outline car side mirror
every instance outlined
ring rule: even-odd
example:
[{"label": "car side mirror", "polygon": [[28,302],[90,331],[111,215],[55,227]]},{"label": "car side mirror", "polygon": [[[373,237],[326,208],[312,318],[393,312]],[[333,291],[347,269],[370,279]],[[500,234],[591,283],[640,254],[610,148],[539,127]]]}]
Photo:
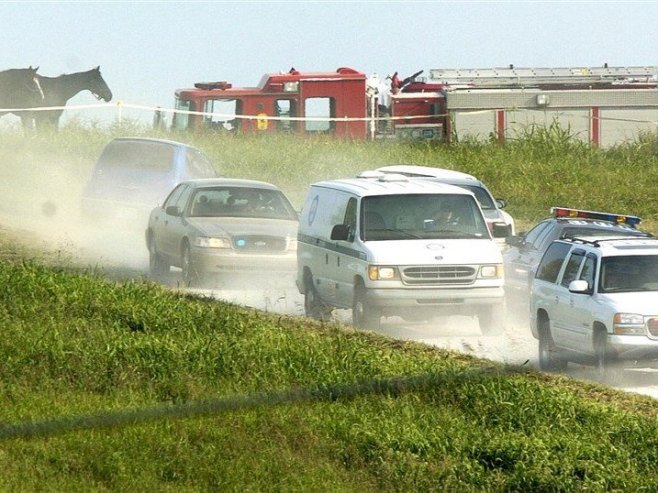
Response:
[{"label": "car side mirror", "polygon": [[172,216],[181,216],[181,212],[179,207],[177,206],[168,206],[165,210],[165,214]]},{"label": "car side mirror", "polygon": [[503,223],[493,223],[493,234],[494,238],[508,238],[511,234],[511,226],[507,224]]},{"label": "car side mirror", "polygon": [[570,282],[568,288],[570,292],[574,293],[587,294],[590,290],[589,283],[584,280],[575,280]]},{"label": "car side mirror", "polygon": [[332,241],[333,240],[347,241],[349,237],[350,229],[349,225],[343,224],[339,224],[334,226],[333,226],[330,237]]},{"label": "car side mirror", "polygon": [[502,209],[506,207],[507,203],[505,199],[500,198],[496,198],[495,200],[497,205],[498,205],[498,208]]}]

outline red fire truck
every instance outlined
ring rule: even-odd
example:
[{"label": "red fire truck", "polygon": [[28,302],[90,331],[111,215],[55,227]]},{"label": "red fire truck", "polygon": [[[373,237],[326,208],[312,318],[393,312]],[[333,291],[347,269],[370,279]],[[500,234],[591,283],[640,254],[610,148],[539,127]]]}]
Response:
[{"label": "red fire truck", "polygon": [[658,116],[658,67],[537,68],[539,69],[509,67],[497,69],[432,69],[430,82],[420,77],[421,71],[401,80],[396,73],[383,80],[343,66],[334,72],[301,72],[293,68],[284,73],[266,74],[256,87],[234,87],[226,81],[196,83],[193,88],[176,90],[176,109],[172,124],[173,129],[199,131],[203,129],[239,133],[264,132],[287,132],[301,134],[327,134],[356,139],[397,137],[448,141],[468,135],[505,140],[521,128],[541,124],[548,125],[556,121],[596,145],[612,143],[644,129],[654,130]]},{"label": "red fire truck", "polygon": [[395,74],[391,82],[394,94],[388,95],[389,90],[385,83],[379,82],[378,87],[363,73],[353,69],[342,67],[333,72],[302,72],[292,69],[286,73],[266,74],[257,87],[234,87],[228,82],[199,82],[190,89],[176,90],[176,110],[172,125],[174,129],[198,131],[204,129],[242,133],[253,132],[290,132],[304,134],[324,133],[344,137],[362,139],[403,133],[410,135],[415,132],[423,132],[425,138],[440,139],[443,125],[441,116],[445,111],[441,103],[444,99],[439,91],[442,85],[417,82],[411,78],[400,81]]}]

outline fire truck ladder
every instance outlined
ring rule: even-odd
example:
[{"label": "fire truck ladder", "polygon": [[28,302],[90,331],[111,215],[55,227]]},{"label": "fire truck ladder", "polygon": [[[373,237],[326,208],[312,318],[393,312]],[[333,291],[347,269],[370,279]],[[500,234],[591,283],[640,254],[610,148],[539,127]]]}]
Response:
[{"label": "fire truck ladder", "polygon": [[494,86],[552,84],[635,83],[647,83],[656,84],[658,80],[658,66],[620,67],[568,67],[546,68],[516,68],[512,66],[503,68],[467,69],[430,69],[430,77],[434,80],[456,84],[467,84],[473,86]]}]

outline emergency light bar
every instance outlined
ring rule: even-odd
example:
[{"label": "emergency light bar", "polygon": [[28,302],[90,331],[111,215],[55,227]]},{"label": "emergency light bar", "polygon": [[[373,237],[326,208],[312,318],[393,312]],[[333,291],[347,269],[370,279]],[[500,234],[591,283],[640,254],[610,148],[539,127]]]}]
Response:
[{"label": "emergency light bar", "polygon": [[625,215],[601,212],[589,211],[558,207],[554,207],[550,209],[555,218],[582,218],[603,220],[613,222],[617,224],[625,224],[634,227],[638,225],[641,221],[641,217]]}]

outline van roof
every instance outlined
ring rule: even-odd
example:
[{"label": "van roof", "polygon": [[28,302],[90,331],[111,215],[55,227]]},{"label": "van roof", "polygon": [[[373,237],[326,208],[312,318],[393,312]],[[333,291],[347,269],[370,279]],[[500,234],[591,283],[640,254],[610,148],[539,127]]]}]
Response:
[{"label": "van roof", "polygon": [[350,178],[330,180],[314,183],[313,187],[325,188],[344,191],[359,196],[410,194],[448,194],[473,195],[473,193],[461,187],[433,181],[409,179],[400,175],[393,176],[389,176],[368,178],[369,177],[357,178]]}]

